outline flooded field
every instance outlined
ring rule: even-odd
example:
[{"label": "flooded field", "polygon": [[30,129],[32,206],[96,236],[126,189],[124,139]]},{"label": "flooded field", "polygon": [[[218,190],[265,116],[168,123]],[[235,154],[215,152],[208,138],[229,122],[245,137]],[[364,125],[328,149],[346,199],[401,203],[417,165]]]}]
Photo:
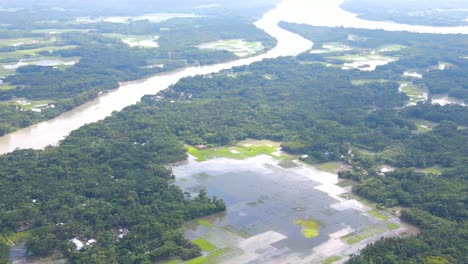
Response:
[{"label": "flooded field", "polygon": [[447,95],[434,95],[432,98],[432,103],[442,105],[442,106],[450,104],[457,104],[463,106],[467,106],[468,104],[466,104],[463,100],[455,98],[450,97]]},{"label": "flooded field", "polygon": [[140,16],[125,16],[103,17],[80,17],[75,20],[74,23],[83,24],[88,24],[104,22],[111,23],[130,23],[136,21],[147,21],[155,23],[166,21],[170,19],[177,18],[194,18],[201,17],[195,14],[183,13],[159,13],[157,14],[148,14]]},{"label": "flooded field", "polygon": [[309,52],[312,54],[318,54],[335,52],[339,52],[348,51],[352,50],[352,48],[343,44],[339,43],[326,43],[322,45],[322,49],[314,49]]},{"label": "flooded field", "polygon": [[117,38],[131,47],[142,47],[155,48],[159,47],[158,41],[159,37],[159,36],[137,35],[133,35],[111,34],[104,34],[104,36],[110,37]]},{"label": "flooded field", "polygon": [[44,66],[52,67],[61,66],[72,66],[78,63],[78,58],[70,58],[62,59],[43,58],[39,59],[23,59],[16,63],[12,64],[4,64],[0,66],[8,70],[15,70],[19,68],[20,67],[31,65]]},{"label": "flooded field", "polygon": [[416,72],[410,72],[406,71],[408,72],[404,72],[403,76],[410,77],[418,79],[422,79],[423,77],[423,75]]},{"label": "flooded field", "polygon": [[416,102],[425,101],[428,99],[428,93],[422,89],[414,85],[415,84],[405,82],[400,85],[399,90],[404,93],[409,97],[409,100],[408,105],[415,105],[418,103]]},{"label": "flooded field", "polygon": [[358,69],[362,71],[373,71],[379,66],[385,65],[389,63],[397,60],[397,58],[390,57],[376,54],[372,54],[368,55],[355,55],[331,57],[334,59],[342,60],[345,62],[342,69],[346,70],[351,69]]},{"label": "flooded field", "polygon": [[200,45],[199,48],[204,49],[221,50],[225,50],[233,53],[239,57],[244,57],[253,55],[258,53],[264,50],[264,46],[259,42],[248,42],[244,40],[240,39],[234,39],[230,40],[221,40],[213,42],[205,43]]},{"label": "flooded field", "polygon": [[175,184],[193,196],[203,189],[207,190],[209,195],[223,199],[227,205],[227,211],[213,216],[192,221],[186,224],[186,238],[203,245],[204,256],[187,263],[321,263],[328,259],[343,261],[352,253],[357,253],[359,249],[383,236],[393,236],[406,232],[397,218],[385,212],[380,212],[353,199],[348,199],[344,188],[337,186],[338,178],[336,174],[320,171],[311,166],[296,160],[286,160],[280,156],[262,154],[242,159],[217,158],[199,162],[192,155],[186,164],[173,167],[173,172],[176,177]]}]

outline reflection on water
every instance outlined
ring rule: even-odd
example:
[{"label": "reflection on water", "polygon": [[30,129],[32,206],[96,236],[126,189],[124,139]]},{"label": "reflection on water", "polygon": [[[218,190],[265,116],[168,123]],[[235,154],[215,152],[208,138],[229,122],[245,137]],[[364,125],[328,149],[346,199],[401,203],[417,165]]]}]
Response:
[{"label": "reflection on water", "polygon": [[[175,184],[185,191],[195,195],[202,189],[206,189],[209,196],[216,196],[224,200],[227,206],[227,212],[186,223],[186,238],[193,240],[201,237],[220,248],[236,248],[236,257],[231,263],[248,263],[247,258],[252,257],[254,261],[264,261],[271,260],[272,256],[283,257],[290,261],[293,256],[318,257],[314,249],[322,246],[339,245],[343,243],[339,238],[354,232],[360,232],[369,228],[381,231],[374,236],[390,232],[381,221],[369,214],[370,208],[354,200],[349,200],[340,197],[346,190],[335,185],[338,180],[336,174],[319,171],[305,164],[295,162],[297,166],[280,167],[281,161],[269,156],[264,155],[242,160],[233,160],[224,158],[214,159],[199,163],[191,156],[187,164],[173,167],[173,172],[176,177]],[[258,251],[250,252],[242,246],[246,244],[259,246]],[[337,255],[343,254],[338,247],[331,252]],[[334,236],[336,240],[329,240]]]}]

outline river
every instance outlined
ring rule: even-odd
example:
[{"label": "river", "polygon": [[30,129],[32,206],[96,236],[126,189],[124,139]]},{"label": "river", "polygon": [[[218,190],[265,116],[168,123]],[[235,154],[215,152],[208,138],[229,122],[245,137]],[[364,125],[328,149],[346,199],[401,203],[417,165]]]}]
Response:
[{"label": "river", "polygon": [[238,66],[246,65],[269,58],[275,58],[283,56],[294,56],[312,48],[313,43],[296,34],[287,31],[277,26],[280,21],[294,22],[320,26],[344,26],[349,27],[383,29],[393,31],[398,30],[425,33],[455,33],[468,34],[468,27],[435,27],[404,25],[387,22],[375,22],[367,21],[357,18],[355,14],[343,10],[339,7],[344,0],[311,1],[296,0],[285,0],[274,9],[266,13],[260,20],[255,23],[257,27],[263,30],[277,40],[277,45],[271,50],[261,55],[208,66],[186,68],[172,72],[161,74],[139,81],[124,83],[117,89],[102,95],[95,99],[55,118],[11,133],[0,138],[0,154],[8,153],[17,149],[24,149],[28,148],[41,149],[49,145],[55,145],[73,131],[86,124],[101,120],[111,115],[115,111],[120,111],[124,108],[139,102],[144,95],[154,94],[174,84],[184,77],[215,73]]}]

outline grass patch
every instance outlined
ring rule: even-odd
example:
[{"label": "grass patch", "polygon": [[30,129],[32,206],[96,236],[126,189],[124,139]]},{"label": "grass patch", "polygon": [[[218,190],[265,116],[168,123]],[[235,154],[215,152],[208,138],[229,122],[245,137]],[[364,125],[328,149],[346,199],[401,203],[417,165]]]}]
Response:
[{"label": "grass patch", "polygon": [[199,45],[199,49],[218,50],[225,50],[231,52],[237,56],[242,57],[253,55],[263,50],[264,48],[261,42],[248,42],[244,40],[240,39],[233,39],[231,40],[221,40],[213,42],[206,43]]},{"label": "grass patch", "polygon": [[2,86],[0,86],[0,90],[5,91],[16,89],[16,86],[4,85]]},{"label": "grass patch", "polygon": [[424,91],[413,85],[408,83],[403,83],[400,87],[400,91],[404,93],[410,98],[409,102],[413,104],[415,104],[420,101],[424,101],[426,99],[424,95]]},{"label": "grass patch", "polygon": [[245,157],[241,155],[236,153],[232,153],[228,148],[215,148],[205,149],[201,150],[194,147],[189,146],[188,149],[188,153],[196,158],[198,162],[202,162],[211,159],[225,157],[223,158],[240,159],[246,158]]},{"label": "grass patch", "polygon": [[30,31],[33,33],[42,34],[59,34],[73,32],[80,32],[85,33],[90,31],[90,29],[75,29],[71,28],[69,29],[46,29],[34,30]]},{"label": "grass patch", "polygon": [[193,259],[185,263],[190,264],[198,264],[205,263],[206,260],[207,262],[207,257],[200,257]]},{"label": "grass patch", "polygon": [[376,210],[374,209],[371,210],[367,212],[374,217],[379,220],[384,221],[388,220],[388,218],[387,217]]},{"label": "grass patch", "polygon": [[[31,111],[34,108],[43,108],[49,104],[52,103],[54,103],[54,101],[50,100],[39,100],[35,101],[27,100],[24,98],[16,98],[13,102],[15,105],[20,106],[23,110],[27,111]],[[30,104],[21,104],[17,102],[20,101],[28,102]]]},{"label": "grass patch", "polygon": [[198,224],[206,227],[211,228],[213,227],[212,223],[207,220],[199,219],[197,220],[196,220]]},{"label": "grass patch", "polygon": [[104,36],[118,39],[132,47],[145,47],[154,48],[159,47],[157,41],[159,37],[158,36],[144,35],[127,35],[111,33],[107,33],[109,34],[103,34]]},{"label": "grass patch", "polygon": [[294,162],[290,160],[283,160],[278,163],[279,166],[285,169],[289,169],[299,167],[299,165]]},{"label": "grass patch", "polygon": [[350,55],[336,56],[328,57],[328,59],[346,61],[344,62],[357,61],[363,61],[382,60],[387,60],[391,61],[395,59],[396,58],[386,56],[378,55],[368,55],[362,54],[360,55],[356,54],[354,55]]},{"label": "grass patch", "polygon": [[34,230],[30,230],[28,231],[20,232],[11,234],[9,237],[15,244],[18,244],[29,239],[30,238],[33,231]]},{"label": "grass patch", "polygon": [[328,172],[335,173],[340,167],[340,165],[338,163],[334,162],[329,162],[325,163],[312,165],[319,170]]},{"label": "grass patch", "polygon": [[417,127],[419,132],[424,132],[422,133],[429,132],[432,130],[432,129],[424,125],[419,123],[415,123],[416,127]]},{"label": "grass patch", "polygon": [[336,185],[343,188],[351,186],[355,186],[357,183],[355,181],[348,179],[341,179]]},{"label": "grass patch", "polygon": [[0,39],[0,45],[7,46],[14,46],[31,45],[44,44],[48,43],[52,43],[54,41],[43,40],[45,39],[39,38],[10,38],[8,39]]},{"label": "grass patch", "polygon": [[367,227],[362,230],[362,232],[350,234],[346,236],[342,237],[342,238],[346,243],[350,245],[355,244],[362,241],[366,239],[377,235],[385,232],[386,230],[382,227],[376,226],[372,226],[374,227]]},{"label": "grass patch", "polygon": [[6,69],[0,65],[0,76],[3,77],[7,77],[7,76],[15,74],[16,70],[8,69]]},{"label": "grass patch", "polygon": [[22,50],[18,50],[14,52],[0,52],[0,59],[21,59],[35,57],[42,56],[38,53],[42,52],[53,51],[68,49],[72,49],[76,47],[77,46],[73,46],[69,45],[71,46],[48,46],[34,49]]},{"label": "grass patch", "polygon": [[370,79],[358,79],[356,80],[352,80],[352,84],[355,85],[363,85],[373,83],[382,83],[389,82],[389,80],[381,79],[372,80]]},{"label": "grass patch", "polygon": [[233,251],[234,251],[234,249],[230,247],[224,247],[226,248],[219,249],[210,253],[208,256],[199,257],[188,261],[187,264],[216,264],[221,262],[221,260],[222,256]]},{"label": "grass patch", "polygon": [[342,259],[341,258],[340,256],[331,256],[330,258],[329,256],[326,260],[325,258],[324,264],[331,264]]},{"label": "grass patch", "polygon": [[427,174],[434,174],[438,175],[442,173],[442,171],[439,167],[435,166],[431,167],[430,167],[422,169],[420,171]]},{"label": "grass patch", "polygon": [[254,157],[263,154],[273,156],[272,154],[277,151],[277,147],[273,146],[245,146],[227,147],[223,147],[204,149],[201,150],[191,146],[188,146],[188,153],[196,158],[198,162],[202,162],[210,159],[219,158],[244,159],[250,157]]},{"label": "grass patch", "polygon": [[245,156],[248,157],[253,157],[264,154],[269,155],[273,155],[271,154],[277,151],[277,147],[273,146],[241,146],[234,149],[239,152],[240,152],[240,154]]},{"label": "grass patch", "polygon": [[312,238],[316,237],[320,235],[319,228],[319,222],[315,220],[311,219],[299,219],[295,221],[295,224],[302,227],[302,232],[305,238]]},{"label": "grass patch", "polygon": [[178,259],[174,260],[170,260],[165,262],[162,262],[162,264],[177,264],[182,263],[181,260],[176,260]]},{"label": "grass patch", "polygon": [[397,224],[392,222],[390,222],[386,224],[386,227],[390,230],[396,230],[400,228],[401,227]]},{"label": "grass patch", "polygon": [[202,238],[198,238],[192,241],[192,243],[196,245],[202,250],[208,252],[210,252],[218,248],[206,240]]}]

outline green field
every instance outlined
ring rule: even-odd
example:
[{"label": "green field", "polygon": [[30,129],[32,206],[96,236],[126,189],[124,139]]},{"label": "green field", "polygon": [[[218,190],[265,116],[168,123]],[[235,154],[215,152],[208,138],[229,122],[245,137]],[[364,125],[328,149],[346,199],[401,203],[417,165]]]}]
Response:
[{"label": "green field", "polygon": [[326,259],[325,260],[323,263],[326,264],[331,264],[340,260],[341,260],[341,257],[337,256],[332,256]]},{"label": "green field", "polygon": [[409,98],[409,103],[414,104],[415,104],[420,101],[424,101],[426,98],[424,95],[424,91],[413,85],[409,83],[403,83],[400,87],[400,91],[405,93]]},{"label": "green field", "polygon": [[419,132],[425,133],[426,132],[430,132],[432,129],[424,125],[419,123],[415,123],[415,124],[417,127]]},{"label": "green field", "polygon": [[396,230],[400,228],[400,227],[399,225],[395,223],[390,222],[386,224],[386,227],[390,230]]},{"label": "green field", "polygon": [[430,167],[422,169],[420,171],[427,174],[434,174],[438,175],[442,173],[442,171],[440,167],[434,166],[432,167]]},{"label": "green field", "polygon": [[201,219],[197,219],[199,220],[196,220],[198,224],[209,228],[213,227],[212,223],[209,221]]},{"label": "green field", "polygon": [[235,249],[228,247],[224,247],[226,248],[219,249],[212,252],[207,256],[200,257],[190,260],[185,263],[189,264],[215,264],[220,263],[223,258],[223,254],[224,255],[234,250]]},{"label": "green field", "polygon": [[[55,102],[52,100],[38,100],[36,101],[32,100],[28,100],[24,98],[16,98],[12,101],[6,102],[7,103],[12,103],[22,108],[23,110],[30,111],[34,108],[41,108],[44,106],[42,105],[47,105]],[[17,102],[19,101],[24,101],[29,103],[31,104],[21,104]]]},{"label": "green field", "polygon": [[350,61],[366,61],[379,60],[392,61],[398,59],[396,58],[390,57],[376,54],[372,55],[365,55],[361,54],[359,55],[353,54],[355,55],[350,55],[336,56],[328,57],[329,59],[340,60],[349,62]]},{"label": "green field", "polygon": [[46,29],[34,30],[30,31],[33,33],[44,34],[59,34],[71,32],[81,32],[86,33],[84,32],[88,32],[92,29],[75,29],[69,28],[71,29]]},{"label": "green field", "polygon": [[338,162],[328,162],[326,163],[316,164],[312,165],[319,170],[332,173],[337,173],[342,167],[344,165]]},{"label": "green field", "polygon": [[202,250],[208,252],[210,252],[218,248],[206,240],[202,238],[198,238],[192,241],[191,242],[196,245]]},{"label": "green field", "polygon": [[0,90],[2,91],[6,91],[16,89],[16,86],[4,85],[2,86],[0,86]]},{"label": "green field", "polygon": [[398,51],[403,49],[408,47],[405,47],[407,46],[396,44],[392,45],[386,45],[379,48],[379,51],[382,52]]},{"label": "green field", "polygon": [[261,42],[248,42],[244,40],[240,39],[232,39],[230,40],[221,40],[213,42],[205,43],[198,46],[200,49],[217,50],[225,50],[231,52],[237,56],[242,57],[253,55],[263,50],[264,48]]},{"label": "green field", "polygon": [[343,237],[342,238],[346,243],[350,245],[355,244],[364,240],[371,237],[384,233],[386,230],[385,228],[377,226],[372,226],[374,227],[365,227],[362,231],[358,233],[354,233]]},{"label": "green field", "polygon": [[371,80],[373,79],[355,79],[357,80],[352,80],[352,84],[355,85],[363,85],[373,83],[380,83],[389,82],[389,80],[381,79]]},{"label": "green field", "polygon": [[18,244],[22,242],[27,240],[31,236],[31,232],[34,230],[30,230],[28,231],[20,232],[11,234],[8,238],[16,244]]},{"label": "green field", "polygon": [[29,38],[9,38],[7,39],[0,39],[0,45],[5,46],[21,45],[36,44],[40,44],[45,42],[41,39]]},{"label": "green field", "polygon": [[272,154],[277,151],[278,151],[278,147],[272,146],[266,146],[244,146],[226,147],[210,148],[201,150],[191,146],[188,147],[188,153],[193,156],[196,157],[198,162],[202,162],[210,159],[219,158],[244,159],[250,157],[254,157],[263,154],[273,156]]},{"label": "green field", "polygon": [[375,218],[379,220],[384,221],[388,220],[388,217],[387,217],[381,213],[374,209],[369,211],[368,212],[368,213],[375,217]]},{"label": "green field", "polygon": [[16,60],[28,58],[36,57],[40,56],[39,52],[50,51],[54,51],[68,49],[72,49],[76,47],[77,46],[68,45],[70,46],[50,46],[33,49],[22,50],[18,50],[14,52],[0,52],[0,59],[16,59]]},{"label": "green field", "polygon": [[[7,76],[15,74],[16,70],[8,69],[6,69],[0,65],[0,76],[3,77],[7,77]],[[1,57],[1,52],[0,55]]]}]

